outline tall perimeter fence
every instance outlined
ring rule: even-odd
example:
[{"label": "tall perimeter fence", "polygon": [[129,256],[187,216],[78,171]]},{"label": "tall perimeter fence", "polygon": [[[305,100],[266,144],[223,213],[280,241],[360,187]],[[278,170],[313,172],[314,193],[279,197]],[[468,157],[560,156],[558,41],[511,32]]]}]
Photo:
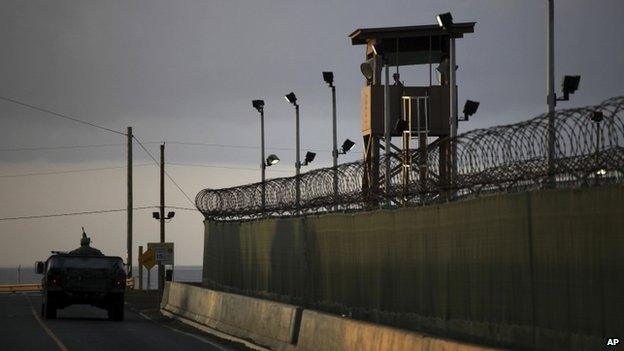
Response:
[{"label": "tall perimeter fence", "polygon": [[[333,169],[320,169],[301,175],[302,199],[299,210],[295,205],[295,178],[281,178],[266,182],[267,211],[261,209],[261,183],[220,190],[203,190],[197,197],[197,205],[206,217],[202,283],[205,287],[283,302],[396,327],[517,350],[591,350],[604,348],[606,338],[615,338],[624,331],[624,281],[621,276],[624,269],[624,97],[615,97],[596,106],[558,111],[554,117],[556,131],[555,156],[548,167],[547,159],[549,118],[545,115],[518,124],[475,130],[428,146],[426,163],[418,159],[423,150],[413,152],[414,165],[427,164],[427,178],[419,179],[422,169],[412,171],[406,187],[401,171],[393,175],[390,191],[364,191],[366,168],[361,161],[338,166],[339,184],[338,198],[333,194]],[[440,150],[448,150],[449,140],[457,144],[457,176],[450,186],[439,177]],[[594,112],[602,112],[603,120],[598,123],[590,119]],[[393,167],[402,165],[393,159]]]},{"label": "tall perimeter fence", "polygon": [[[486,193],[498,193],[554,187],[575,187],[600,183],[618,182],[624,178],[624,97],[612,97],[598,105],[556,111],[552,117],[545,114],[520,123],[470,131],[453,138],[440,139],[427,146],[426,152],[416,149],[411,152],[407,177],[404,170],[406,165],[399,154],[391,155],[390,189],[370,188],[366,185],[366,163],[362,161],[342,164],[336,168],[317,169],[300,175],[301,200],[298,207],[296,203],[296,177],[273,178],[264,184],[266,201],[262,209],[262,182],[223,189],[205,189],[199,192],[196,198],[197,207],[207,219],[220,221],[252,219],[262,217],[277,217],[338,211],[369,210],[379,205],[386,207],[417,206],[473,197]],[[449,144],[456,148],[456,169],[451,181],[441,175],[440,160]],[[549,166],[548,155],[549,126],[551,122],[554,127],[554,156]],[[597,122],[592,118],[595,112],[602,112],[602,120]],[[334,192],[334,176],[337,172],[338,192]],[[384,167],[379,167],[381,179],[385,177]],[[384,155],[379,162],[381,166],[385,163]]]}]

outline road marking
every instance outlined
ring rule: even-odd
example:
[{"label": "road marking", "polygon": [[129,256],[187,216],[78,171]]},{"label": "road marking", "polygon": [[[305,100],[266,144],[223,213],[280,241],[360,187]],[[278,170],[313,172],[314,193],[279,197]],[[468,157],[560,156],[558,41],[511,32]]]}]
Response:
[{"label": "road marking", "polygon": [[222,351],[231,351],[231,349],[225,348],[222,346],[200,336],[190,333],[162,324],[148,316],[136,309],[126,304],[130,309],[142,317],[150,321],[155,324],[160,326],[182,334],[192,337],[202,342],[210,345],[217,348]]},{"label": "road marking", "polygon": [[61,351],[69,351],[68,349],[63,343],[47,326],[41,319],[35,310],[28,296],[29,295],[23,294],[27,300],[30,307],[32,313],[34,317],[46,333],[57,345]]}]

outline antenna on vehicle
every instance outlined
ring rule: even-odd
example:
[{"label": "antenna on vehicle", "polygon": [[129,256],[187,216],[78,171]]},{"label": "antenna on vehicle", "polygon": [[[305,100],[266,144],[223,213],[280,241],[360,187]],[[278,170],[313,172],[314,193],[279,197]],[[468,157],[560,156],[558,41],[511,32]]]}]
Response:
[{"label": "antenna on vehicle", "polygon": [[87,237],[84,227],[82,227],[82,237],[80,242],[81,246],[88,245],[90,244],[90,238]]}]

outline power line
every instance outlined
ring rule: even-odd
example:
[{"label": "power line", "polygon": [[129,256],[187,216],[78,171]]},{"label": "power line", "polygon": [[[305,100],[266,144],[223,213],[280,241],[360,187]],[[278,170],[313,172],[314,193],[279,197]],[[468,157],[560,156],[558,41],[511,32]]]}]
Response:
[{"label": "power line", "polygon": [[[128,211],[124,208],[122,209],[116,209],[98,210],[77,212],[63,213],[54,214],[34,215],[14,217],[8,217],[0,218],[0,221],[14,220],[31,219],[43,218],[58,217],[80,215],[96,214]],[[136,207],[132,210],[142,210],[154,208],[157,208],[157,206],[144,206],[140,207]]]},{"label": "power line", "polygon": [[[125,207],[124,209],[109,209],[88,211],[63,213],[53,214],[35,215],[12,217],[6,217],[0,218],[0,221],[16,220],[31,219],[36,219],[57,217],[95,214],[110,213],[128,211]],[[179,210],[195,211],[199,211],[198,209],[179,206],[164,206],[167,208]],[[133,210],[142,210],[159,208],[159,206],[143,206],[139,207],[134,207]]]},{"label": "power line", "polygon": [[[175,166],[196,167],[214,168],[221,169],[239,170],[254,171],[258,171],[258,168],[248,168],[240,167],[220,166],[214,165],[200,164],[196,164],[176,163],[167,163],[165,164]],[[291,171],[287,170],[275,169],[267,169],[272,171],[281,172],[286,172],[290,173]]]},{"label": "power line", "polygon": [[[0,149],[0,152],[11,152],[30,151],[53,150],[70,149],[93,148],[103,147],[124,146],[128,144],[122,143],[114,143],[110,144],[98,144],[76,145],[45,146],[24,147],[16,148],[6,148]],[[191,146],[197,146],[221,148],[250,149],[259,149],[259,146],[245,145],[210,143],[191,142],[169,141],[147,141],[142,144],[157,144],[164,143],[176,145]],[[272,150],[292,151],[295,148],[277,147],[267,147],[267,149]],[[309,149],[310,151],[321,152],[331,152],[331,150],[325,149]]]},{"label": "power line", "polygon": [[81,145],[68,145],[58,146],[36,147],[30,147],[12,148],[8,148],[0,149],[0,152],[10,152],[29,151],[52,150],[76,149],[89,148],[107,147],[118,146],[124,146],[128,144],[122,143],[117,143],[115,144],[103,144]]},{"label": "power line", "polygon": [[[244,145],[226,144],[212,143],[190,142],[170,141],[166,141],[167,144],[171,144],[191,146],[200,146],[215,147],[230,148],[253,149],[260,149],[260,146]],[[279,150],[290,151],[295,150],[295,148],[277,147],[267,147],[267,149],[274,150]],[[328,149],[309,149],[310,151],[321,152],[332,152]]]},{"label": "power line", "polygon": [[[0,175],[0,178],[23,177],[34,176],[53,175],[75,173],[88,172],[108,170],[117,169],[122,169],[127,167],[125,166],[115,166],[111,167],[91,168],[84,169],[68,170],[45,172],[36,173],[32,173],[12,174]],[[133,165],[136,167],[151,166],[151,163],[147,164],[141,164]]]},{"label": "power line", "polygon": [[[178,189],[193,206],[195,205],[194,201],[192,201],[190,197],[186,194],[176,181],[172,178],[166,170],[164,172],[165,174],[169,179]],[[134,135],[132,137],[136,140],[139,145],[150,157],[155,163],[158,167],[160,164],[156,159],[145,147],[138,138]]]},{"label": "power line", "polygon": [[200,211],[196,208],[192,208],[177,206],[164,206],[167,208],[180,210],[195,211]]},{"label": "power line", "polygon": [[33,105],[22,102],[11,98],[0,96],[0,99],[19,105],[55,116],[61,118],[70,120],[79,123],[87,125],[103,130],[111,132],[117,134],[122,135],[126,135],[125,133],[104,127],[90,122],[86,121],[53,111]]}]

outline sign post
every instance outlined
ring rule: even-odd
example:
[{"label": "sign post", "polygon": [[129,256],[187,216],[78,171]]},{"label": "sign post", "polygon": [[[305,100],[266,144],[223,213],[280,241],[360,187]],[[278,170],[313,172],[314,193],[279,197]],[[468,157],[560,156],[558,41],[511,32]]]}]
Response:
[{"label": "sign post", "polygon": [[[151,268],[156,265],[156,256],[154,251],[148,245],[148,250],[147,250],[139,255],[139,265],[144,266],[147,270],[147,290],[151,289],[150,288],[151,278]],[[140,272],[142,272],[142,268],[140,267]],[[142,283],[142,277],[141,279],[141,285]]]},{"label": "sign post", "polygon": [[138,249],[138,266],[139,286],[139,290],[143,290],[143,269],[141,259],[141,257],[143,253],[143,247],[141,244]]}]

